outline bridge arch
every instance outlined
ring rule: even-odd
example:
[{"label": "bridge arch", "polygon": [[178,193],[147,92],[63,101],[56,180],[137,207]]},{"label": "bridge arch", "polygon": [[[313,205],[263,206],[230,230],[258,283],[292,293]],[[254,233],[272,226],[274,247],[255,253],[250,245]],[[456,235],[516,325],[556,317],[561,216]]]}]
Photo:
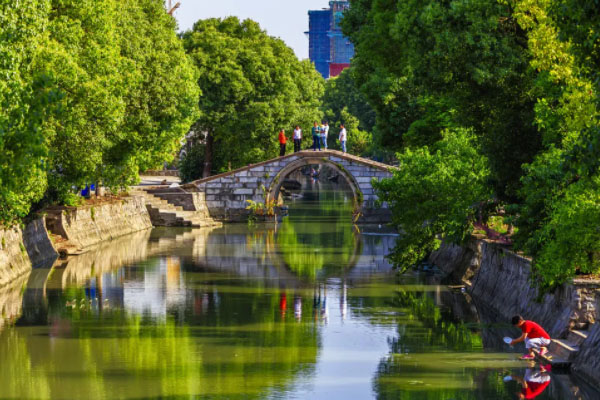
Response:
[{"label": "bridge arch", "polygon": [[[325,165],[337,171],[348,183],[354,196],[355,214],[360,217],[359,222],[384,223],[390,221],[390,213],[386,203],[379,207],[376,202],[377,198],[371,183],[373,179],[379,179],[391,176],[391,166],[370,160],[333,150],[326,150],[321,152],[303,151],[251,165],[232,171],[202,179],[183,185],[184,190],[200,193],[195,197],[198,203],[204,203],[213,219],[224,221],[245,221],[250,213],[247,209],[248,201],[265,202],[278,198],[284,178],[292,172],[305,165]],[[195,205],[197,209],[202,205]]]},{"label": "bridge arch", "polygon": [[325,157],[303,157],[291,162],[283,167],[273,178],[268,189],[268,199],[279,199],[280,190],[286,177],[295,171],[305,166],[318,165],[324,165],[334,170],[346,180],[350,187],[353,195],[354,207],[354,213],[360,213],[362,206],[363,196],[359,185],[352,175],[340,164],[336,163]]}]

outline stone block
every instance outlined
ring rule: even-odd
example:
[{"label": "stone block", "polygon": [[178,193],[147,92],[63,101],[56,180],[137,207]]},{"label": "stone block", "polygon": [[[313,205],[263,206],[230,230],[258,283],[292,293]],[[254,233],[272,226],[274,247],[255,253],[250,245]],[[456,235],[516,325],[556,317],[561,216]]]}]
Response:
[{"label": "stone block", "polygon": [[223,201],[208,201],[207,199],[206,203],[208,208],[220,208],[225,206],[225,202]]},{"label": "stone block", "polygon": [[249,170],[248,172],[252,173],[257,172],[263,172],[264,174],[265,168],[264,166],[257,166],[259,167],[254,167]]},{"label": "stone block", "polygon": [[223,186],[222,183],[216,181],[212,181],[205,184],[207,189],[212,188],[221,188]]},{"label": "stone block", "polygon": [[254,190],[249,188],[241,188],[237,189],[234,189],[233,192],[234,195],[252,195],[254,194]]},{"label": "stone block", "polygon": [[370,183],[372,178],[371,177],[359,176],[355,178],[356,182],[360,184],[363,183]]},{"label": "stone block", "polygon": [[205,200],[208,201],[213,201],[217,200],[219,196],[213,195],[206,195],[206,196]]},{"label": "stone block", "polygon": [[236,177],[247,177],[248,175],[248,171],[246,170],[242,171],[241,171],[233,175]]}]

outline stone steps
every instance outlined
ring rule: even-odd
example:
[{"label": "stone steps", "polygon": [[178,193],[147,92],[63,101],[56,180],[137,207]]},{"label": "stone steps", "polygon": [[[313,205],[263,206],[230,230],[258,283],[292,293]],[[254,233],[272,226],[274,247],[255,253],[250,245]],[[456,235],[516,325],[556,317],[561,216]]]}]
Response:
[{"label": "stone steps", "polygon": [[554,368],[563,369],[569,369],[573,360],[579,352],[581,346],[588,336],[588,331],[572,330],[568,332],[567,339],[552,339],[551,343],[548,347],[548,351],[545,355],[541,355],[538,351],[534,351],[539,359],[544,362],[550,363]]},{"label": "stone steps", "polygon": [[207,221],[211,218],[207,218],[208,210],[196,211],[185,211],[183,207],[169,203],[167,200],[161,198],[157,195],[151,194],[144,190],[135,190],[134,194],[144,197],[148,211],[154,226],[177,227],[202,227],[211,226],[214,224]]},{"label": "stone steps", "polygon": [[61,235],[49,232],[50,237],[54,247],[57,252],[61,258],[65,258],[72,255],[76,255],[83,254],[85,251]]},{"label": "stone steps", "polygon": [[559,358],[569,361],[571,361],[579,351],[579,346],[567,340],[559,339],[552,339],[552,343],[550,345],[548,349],[550,354]]},{"label": "stone steps", "polygon": [[571,330],[567,336],[567,340],[572,343],[579,346],[580,345],[587,339],[588,335],[588,331],[578,330]]}]

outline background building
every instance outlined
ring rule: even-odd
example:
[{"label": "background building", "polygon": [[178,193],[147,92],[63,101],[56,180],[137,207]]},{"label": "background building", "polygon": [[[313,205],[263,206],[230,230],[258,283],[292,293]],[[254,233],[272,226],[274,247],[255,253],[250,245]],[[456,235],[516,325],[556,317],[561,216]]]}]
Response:
[{"label": "background building", "polygon": [[343,17],[343,11],[350,6],[349,1],[330,1],[328,9],[309,11],[309,31],[306,32],[309,38],[309,54],[310,60],[314,62],[317,69],[325,79],[339,75],[343,69],[349,67],[350,61],[354,54],[354,45],[341,33],[340,23]]}]

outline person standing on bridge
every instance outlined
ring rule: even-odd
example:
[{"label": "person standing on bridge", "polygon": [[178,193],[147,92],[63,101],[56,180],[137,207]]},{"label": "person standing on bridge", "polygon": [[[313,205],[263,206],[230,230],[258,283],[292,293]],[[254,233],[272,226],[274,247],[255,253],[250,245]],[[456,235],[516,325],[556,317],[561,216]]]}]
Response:
[{"label": "person standing on bridge", "polygon": [[298,152],[301,151],[301,150],[302,131],[298,125],[297,125],[295,128],[293,135],[294,147],[294,152]]},{"label": "person standing on bridge", "polygon": [[279,133],[280,153],[280,157],[284,156],[286,151],[286,145],[287,139],[285,135],[285,132],[282,128]]},{"label": "person standing on bridge", "polygon": [[339,139],[341,146],[343,152],[346,153],[347,151],[346,147],[347,137],[347,132],[345,128],[344,124],[340,124],[340,128]]},{"label": "person standing on bridge", "polygon": [[318,146],[319,151],[321,151],[320,140],[320,129],[317,121],[315,121],[312,130],[312,135],[313,143],[312,147],[315,152]]},{"label": "person standing on bridge", "polygon": [[321,126],[320,131],[321,146],[325,149],[327,149],[328,148],[327,141],[329,129],[328,122],[325,121]]}]

